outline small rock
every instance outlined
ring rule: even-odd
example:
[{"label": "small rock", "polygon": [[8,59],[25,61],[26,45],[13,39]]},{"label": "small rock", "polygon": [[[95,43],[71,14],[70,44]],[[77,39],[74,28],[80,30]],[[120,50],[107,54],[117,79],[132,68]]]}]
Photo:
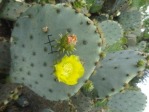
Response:
[{"label": "small rock", "polygon": [[27,100],[28,99],[23,96],[20,96],[16,101],[17,104],[21,107],[27,107],[29,105],[29,101]]},{"label": "small rock", "polygon": [[46,109],[41,110],[41,112],[55,112],[53,110],[49,109],[46,108]]}]

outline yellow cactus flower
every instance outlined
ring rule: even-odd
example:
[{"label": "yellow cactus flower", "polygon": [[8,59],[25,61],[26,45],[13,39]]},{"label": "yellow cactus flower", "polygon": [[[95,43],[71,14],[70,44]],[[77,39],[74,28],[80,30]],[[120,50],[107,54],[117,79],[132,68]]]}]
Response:
[{"label": "yellow cactus flower", "polygon": [[77,84],[78,80],[78,79],[82,77],[84,73],[84,68],[80,60],[79,61],[79,57],[75,55],[73,55],[67,56],[67,55],[63,57],[62,60],[55,65],[55,75],[60,83],[61,82],[62,82],[68,85],[73,85]]}]

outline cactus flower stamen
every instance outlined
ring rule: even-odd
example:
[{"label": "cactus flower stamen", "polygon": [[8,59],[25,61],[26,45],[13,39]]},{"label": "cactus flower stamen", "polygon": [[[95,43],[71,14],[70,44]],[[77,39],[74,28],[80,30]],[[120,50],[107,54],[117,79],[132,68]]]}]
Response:
[{"label": "cactus flower stamen", "polygon": [[68,44],[71,44],[76,45],[77,39],[76,35],[72,34],[74,35],[68,35],[67,40]]}]

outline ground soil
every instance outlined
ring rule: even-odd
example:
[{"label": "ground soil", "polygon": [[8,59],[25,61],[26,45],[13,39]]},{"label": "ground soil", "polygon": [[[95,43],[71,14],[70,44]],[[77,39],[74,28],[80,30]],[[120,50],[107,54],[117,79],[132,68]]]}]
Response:
[{"label": "ground soil", "polygon": [[[44,111],[42,110],[50,108],[56,112],[66,112],[70,109],[67,107],[69,107],[68,103],[66,101],[59,103],[61,102],[57,102],[46,100],[43,98],[39,96],[32,91],[28,88],[24,86],[22,86],[24,87],[20,90],[21,94],[19,97],[23,96],[29,103],[29,105],[28,105],[24,107],[23,107],[17,103],[18,102],[14,100],[9,103],[3,111],[2,108],[3,107],[5,106],[0,104],[0,110],[1,108],[0,112],[51,112],[49,111]],[[4,101],[4,100],[8,99],[8,96],[9,98],[11,92],[15,90],[16,87],[21,86],[18,84],[12,84],[9,83],[5,84],[0,84],[0,101]],[[64,110],[65,109],[67,110]]]}]

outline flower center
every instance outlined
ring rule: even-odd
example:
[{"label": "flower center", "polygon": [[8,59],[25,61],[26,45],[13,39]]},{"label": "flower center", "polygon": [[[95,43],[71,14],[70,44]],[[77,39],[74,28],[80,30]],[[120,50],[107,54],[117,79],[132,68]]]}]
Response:
[{"label": "flower center", "polygon": [[77,39],[76,35],[69,35],[67,38],[68,45],[69,44],[71,44],[76,45]]},{"label": "flower center", "polygon": [[63,65],[63,74],[68,77],[72,72],[73,71],[73,67],[71,63],[67,63]]}]

